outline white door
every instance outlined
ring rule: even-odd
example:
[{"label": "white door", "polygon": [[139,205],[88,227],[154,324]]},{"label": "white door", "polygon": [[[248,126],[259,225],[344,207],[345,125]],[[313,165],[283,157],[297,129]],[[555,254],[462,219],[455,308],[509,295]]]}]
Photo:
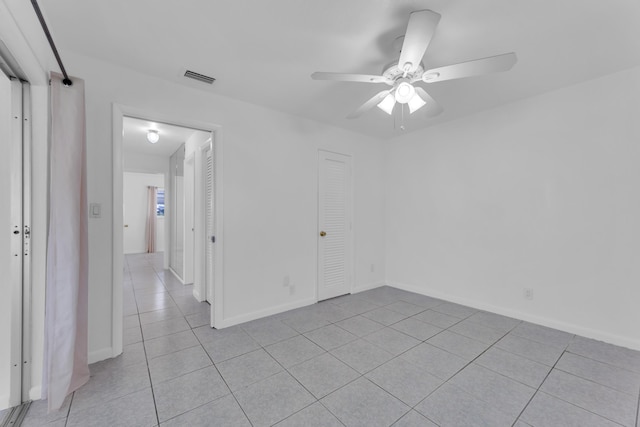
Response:
[{"label": "white door", "polygon": [[194,283],[195,269],[195,245],[194,241],[195,221],[195,211],[194,207],[195,191],[195,156],[191,155],[189,158],[185,159],[184,168],[185,177],[184,180],[185,187],[184,198],[184,210],[185,214],[184,231],[184,280],[185,284],[190,284]]},{"label": "white door", "polygon": [[346,294],[351,292],[352,284],[352,188],[351,180],[352,174],[351,157],[346,155],[323,151],[319,151],[319,212],[318,235],[318,301]]},{"label": "white door", "polygon": [[215,266],[216,248],[215,242],[216,230],[216,212],[215,205],[216,201],[215,192],[215,154],[213,148],[213,142],[211,142],[205,153],[204,163],[205,195],[205,287],[204,285],[206,295],[204,299],[210,303],[213,311],[214,303]]},{"label": "white door", "polygon": [[22,84],[17,80],[11,80],[0,70],[0,140],[3,146],[3,155],[0,155],[0,201],[0,224],[2,236],[0,240],[0,265],[2,298],[0,298],[0,359],[0,409],[21,404],[22,358],[23,258],[24,254],[23,193],[22,169],[23,161],[22,152],[23,148],[22,131],[23,126],[22,113]]}]

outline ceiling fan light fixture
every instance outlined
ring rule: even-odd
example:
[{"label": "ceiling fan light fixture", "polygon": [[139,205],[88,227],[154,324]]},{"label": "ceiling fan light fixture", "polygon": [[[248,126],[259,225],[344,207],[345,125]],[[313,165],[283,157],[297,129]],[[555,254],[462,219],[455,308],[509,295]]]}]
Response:
[{"label": "ceiling fan light fixture", "polygon": [[395,100],[399,103],[403,104],[407,103],[414,97],[415,93],[415,88],[408,82],[404,81],[399,84],[395,92]]},{"label": "ceiling fan light fixture", "polygon": [[390,115],[392,114],[396,101],[394,96],[391,92],[385,96],[385,97],[381,102],[377,104],[378,108]]},{"label": "ceiling fan light fixture", "polygon": [[408,103],[409,110],[411,114],[416,111],[423,107],[427,103],[417,94],[415,94]]},{"label": "ceiling fan light fixture", "polygon": [[159,134],[157,130],[148,130],[147,135],[147,141],[153,144],[157,143],[159,140]]}]

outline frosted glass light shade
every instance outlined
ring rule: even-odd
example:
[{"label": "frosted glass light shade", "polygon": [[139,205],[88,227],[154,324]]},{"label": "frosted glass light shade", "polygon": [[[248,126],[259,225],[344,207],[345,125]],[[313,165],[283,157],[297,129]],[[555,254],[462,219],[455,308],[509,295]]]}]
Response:
[{"label": "frosted glass light shade", "polygon": [[406,82],[401,82],[398,86],[395,92],[395,100],[398,102],[403,104],[408,102],[414,97],[415,93],[415,89],[410,83]]},{"label": "frosted glass light shade", "polygon": [[159,138],[159,134],[158,131],[154,130],[149,130],[147,133],[147,139],[150,143],[154,144],[158,142]]},{"label": "frosted glass light shade", "polygon": [[411,114],[416,111],[423,107],[426,103],[417,93],[409,100],[408,104],[410,113]]},{"label": "frosted glass light shade", "polygon": [[388,114],[391,115],[396,102],[395,98],[393,94],[389,93],[379,104],[377,104],[378,108],[379,108]]}]

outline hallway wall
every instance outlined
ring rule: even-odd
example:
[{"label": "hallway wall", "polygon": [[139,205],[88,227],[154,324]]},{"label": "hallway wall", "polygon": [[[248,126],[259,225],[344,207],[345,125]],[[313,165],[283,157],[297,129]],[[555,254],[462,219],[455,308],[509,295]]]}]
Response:
[{"label": "hallway wall", "polygon": [[[129,172],[125,172],[123,177],[124,181],[123,190],[125,227],[123,239],[125,254],[145,253],[147,249],[147,244],[146,232],[148,196],[147,192],[149,186],[153,186],[164,189],[165,185],[164,175],[160,174],[149,174]],[[163,252],[165,239],[164,216],[157,216],[156,221],[156,252]]]}]

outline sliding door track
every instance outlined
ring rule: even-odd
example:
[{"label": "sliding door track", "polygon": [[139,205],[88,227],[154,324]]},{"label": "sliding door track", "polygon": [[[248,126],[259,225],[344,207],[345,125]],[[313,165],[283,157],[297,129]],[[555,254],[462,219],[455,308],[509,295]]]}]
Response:
[{"label": "sliding door track", "polygon": [[27,402],[19,406],[13,407],[5,418],[0,425],[0,427],[20,427],[29,409],[31,402]]}]

